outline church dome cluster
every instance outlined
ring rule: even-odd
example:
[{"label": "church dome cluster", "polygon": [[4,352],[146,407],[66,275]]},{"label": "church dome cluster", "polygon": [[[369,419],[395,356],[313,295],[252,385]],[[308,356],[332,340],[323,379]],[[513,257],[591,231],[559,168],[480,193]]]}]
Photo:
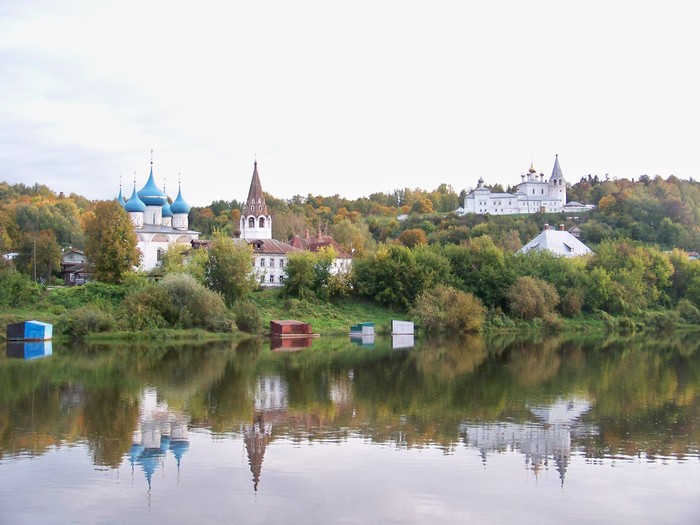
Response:
[{"label": "church dome cluster", "polygon": [[190,246],[192,242],[198,240],[199,232],[190,230],[188,216],[191,207],[185,200],[179,186],[176,199],[170,204],[167,194],[156,185],[153,170],[153,161],[151,160],[150,172],[146,183],[138,192],[135,180],[132,194],[126,201],[123,197],[121,187],[117,199],[131,219],[137,239],[137,247],[142,252],[141,269],[146,270],[153,269],[169,246],[173,244],[186,245]]},{"label": "church dome cluster", "polygon": [[167,194],[156,185],[153,173],[153,164],[151,160],[151,167],[149,177],[145,185],[140,190],[136,191],[136,181],[134,181],[134,188],[131,196],[125,201],[120,188],[117,200],[130,215],[135,227],[139,228],[145,225],[158,226],[168,226],[180,230],[188,230],[187,216],[191,208],[182,195],[181,188],[178,188],[178,194],[173,204],[169,203]]}]

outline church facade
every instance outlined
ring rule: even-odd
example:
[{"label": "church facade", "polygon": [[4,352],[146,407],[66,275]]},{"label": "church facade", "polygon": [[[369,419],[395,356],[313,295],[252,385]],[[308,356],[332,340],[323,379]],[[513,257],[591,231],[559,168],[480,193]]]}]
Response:
[{"label": "church facade", "polygon": [[137,247],[142,253],[140,269],[148,271],[156,267],[164,251],[172,244],[191,245],[192,241],[199,238],[199,232],[190,230],[188,218],[190,206],[184,199],[179,186],[177,198],[170,205],[167,195],[156,186],[153,174],[153,162],[151,161],[150,174],[148,180],[142,189],[137,192],[135,180],[132,195],[125,201],[120,188],[118,200],[130,216],[137,238]]},{"label": "church facade", "polygon": [[517,190],[515,193],[493,192],[489,188],[485,187],[483,178],[479,178],[477,187],[465,197],[463,213],[502,215],[513,214],[524,214],[541,212],[548,213],[555,213],[566,211],[566,183],[562,173],[557,154],[551,176],[546,181],[544,173],[537,173],[532,163],[526,175],[521,175],[521,183],[516,186]]}]

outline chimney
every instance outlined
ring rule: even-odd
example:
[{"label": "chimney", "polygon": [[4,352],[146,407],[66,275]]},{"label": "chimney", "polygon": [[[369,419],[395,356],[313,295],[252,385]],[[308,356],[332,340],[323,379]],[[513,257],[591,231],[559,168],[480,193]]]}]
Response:
[{"label": "chimney", "polygon": [[565,227],[564,229],[564,224],[560,224],[559,226],[559,230],[562,231],[564,231]]},{"label": "chimney", "polygon": [[545,231],[549,229],[549,225],[545,223],[544,226],[544,228],[543,228]]}]

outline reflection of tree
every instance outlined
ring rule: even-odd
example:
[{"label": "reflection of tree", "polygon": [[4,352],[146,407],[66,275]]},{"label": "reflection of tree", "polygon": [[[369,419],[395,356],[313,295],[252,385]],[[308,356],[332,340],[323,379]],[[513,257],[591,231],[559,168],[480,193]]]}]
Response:
[{"label": "reflection of tree", "polygon": [[[267,351],[261,338],[239,343],[208,343],[196,346],[130,345],[64,348],[57,346],[52,357],[37,363],[0,359],[0,453],[41,452],[51,446],[86,439],[97,464],[116,466],[128,448],[143,384],[152,384],[170,407],[186,412],[195,426],[209,427],[215,432],[237,432],[260,419],[270,426],[271,441],[282,435],[298,440],[330,439],[340,441],[352,434],[403,447],[438,445],[448,452],[460,443],[460,430],[465,422],[477,426],[505,421],[525,425],[534,422],[529,406],[551,404],[551,399],[580,397],[592,405],[582,422],[597,430],[582,437],[574,434],[572,446],[582,445],[590,456],[634,453],[683,455],[700,439],[700,367],[697,338],[690,334],[656,340],[647,336],[598,340],[594,338],[521,340],[514,336],[417,339],[416,349],[394,352],[381,337],[371,350],[357,347],[345,339],[321,338],[307,351],[281,354]],[[255,413],[256,389],[265,378],[283,383],[285,400],[276,413]]]},{"label": "reflection of tree", "polygon": [[533,386],[541,384],[555,377],[559,370],[561,363],[558,352],[561,342],[555,338],[545,340],[541,343],[536,345],[527,345],[509,353],[509,369],[518,383],[527,386]]},{"label": "reflection of tree", "polygon": [[85,426],[84,431],[95,464],[116,467],[120,465],[124,454],[128,451],[131,445],[131,435],[135,429],[139,411],[138,400],[130,396],[125,396],[121,388],[115,386],[108,388],[88,392],[85,397],[85,402],[82,408],[85,415],[83,419]]}]

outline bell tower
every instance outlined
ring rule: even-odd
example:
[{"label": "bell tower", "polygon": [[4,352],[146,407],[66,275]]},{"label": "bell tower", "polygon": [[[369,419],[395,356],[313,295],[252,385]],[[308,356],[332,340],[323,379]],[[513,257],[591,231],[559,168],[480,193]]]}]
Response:
[{"label": "bell tower", "polygon": [[266,205],[264,196],[257,167],[257,161],[255,161],[253,174],[247,200],[244,208],[242,211],[240,225],[241,237],[246,240],[259,239],[272,239],[272,221]]}]

